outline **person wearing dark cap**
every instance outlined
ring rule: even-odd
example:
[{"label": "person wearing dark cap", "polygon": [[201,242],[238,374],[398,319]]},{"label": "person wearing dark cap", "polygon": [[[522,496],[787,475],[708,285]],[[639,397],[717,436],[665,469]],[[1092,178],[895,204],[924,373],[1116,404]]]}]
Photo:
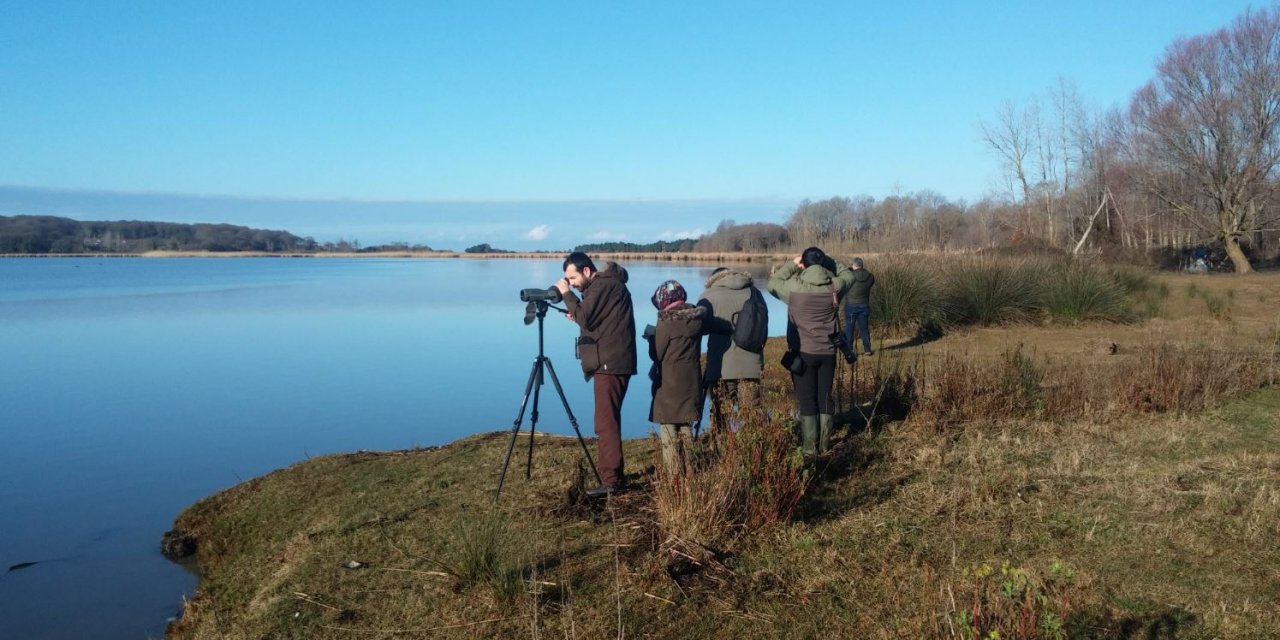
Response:
[{"label": "person wearing dark cap", "polygon": [[829,450],[836,406],[832,397],[836,352],[832,337],[836,335],[836,315],[839,310],[838,302],[854,283],[853,272],[843,264],[831,259],[819,247],[809,247],[800,255],[775,270],[768,283],[768,291],[788,306],[787,340],[790,360],[799,362],[791,371],[799,411],[803,454],[807,460]]},{"label": "person wearing dark cap", "polygon": [[649,355],[654,364],[650,376],[653,381],[653,398],[649,420],[659,424],[663,464],[667,474],[687,474],[690,470],[691,425],[700,418],[701,376],[701,339],[704,309],[688,303],[685,288],[674,279],[662,283],[653,294],[651,301],[658,313],[657,326],[646,327],[645,336],[649,344]]},{"label": "person wearing dark cap", "polygon": [[[563,297],[569,318],[580,326],[578,352],[584,374],[594,385],[594,429],[598,437],[596,467],[603,484],[586,492],[589,497],[602,497],[620,489],[624,486],[624,463],[621,438],[621,406],[631,378],[637,370],[636,335],[632,299],[626,284],[629,276],[624,268],[610,261],[598,271],[589,256],[582,252],[572,252],[563,262],[564,278],[555,283]],[[570,285],[582,293],[581,300],[570,291]]]},{"label": "person wearing dark cap", "polygon": [[850,346],[856,345],[859,335],[862,342],[864,355],[873,355],[869,325],[871,290],[875,283],[875,276],[865,268],[863,259],[855,256],[852,261],[853,284],[844,299],[845,328],[847,341]]}]

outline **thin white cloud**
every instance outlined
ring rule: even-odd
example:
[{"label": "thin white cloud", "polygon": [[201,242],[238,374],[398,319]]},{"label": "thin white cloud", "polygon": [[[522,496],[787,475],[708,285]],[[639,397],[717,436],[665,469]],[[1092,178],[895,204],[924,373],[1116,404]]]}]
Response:
[{"label": "thin white cloud", "polygon": [[657,235],[657,240],[668,241],[683,239],[697,239],[708,232],[702,229],[692,229],[690,230],[665,230]]},{"label": "thin white cloud", "polygon": [[534,241],[540,241],[544,240],[549,236],[551,229],[550,225],[543,224],[534,227],[525,234],[526,239]]},{"label": "thin white cloud", "polygon": [[590,240],[599,242],[608,241],[622,241],[626,240],[626,235],[622,233],[618,233],[606,231],[598,231],[586,236]]}]

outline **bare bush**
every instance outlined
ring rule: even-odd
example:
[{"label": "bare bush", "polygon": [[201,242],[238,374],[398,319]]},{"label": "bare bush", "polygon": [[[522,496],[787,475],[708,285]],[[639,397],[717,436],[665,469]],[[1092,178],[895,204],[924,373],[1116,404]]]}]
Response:
[{"label": "bare bush", "polygon": [[742,426],[736,433],[724,432],[714,436],[715,449],[707,449],[695,464],[695,473],[689,475],[661,473],[655,493],[655,505],[660,523],[675,544],[698,546],[717,551],[729,551],[744,535],[766,533],[790,518],[807,486],[789,414],[779,411],[770,416],[758,411],[745,411],[736,418]]}]

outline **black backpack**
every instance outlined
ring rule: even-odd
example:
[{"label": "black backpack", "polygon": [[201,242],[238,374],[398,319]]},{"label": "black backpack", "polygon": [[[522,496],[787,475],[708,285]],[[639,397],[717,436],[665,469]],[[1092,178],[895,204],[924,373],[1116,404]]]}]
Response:
[{"label": "black backpack", "polygon": [[765,300],[758,289],[753,285],[749,287],[750,295],[740,311],[732,316],[733,325],[732,342],[740,348],[753,353],[762,353],[768,336],[768,311]]}]

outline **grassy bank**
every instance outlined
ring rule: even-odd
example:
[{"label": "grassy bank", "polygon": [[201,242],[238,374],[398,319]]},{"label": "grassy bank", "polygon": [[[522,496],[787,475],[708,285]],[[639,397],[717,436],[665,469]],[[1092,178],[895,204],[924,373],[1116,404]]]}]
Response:
[{"label": "grassy bank", "polygon": [[[247,251],[210,252],[206,251],[170,251],[158,250],[136,253],[11,254],[0,254],[0,257],[19,258],[268,258],[333,258],[494,259],[544,259],[563,260],[567,252],[528,252],[472,253],[448,251],[315,252],[295,252],[291,253]],[[780,263],[794,256],[778,254],[759,254],[736,252],[697,253],[693,252],[637,252],[633,253],[591,253],[595,259],[614,260],[625,263],[631,261],[695,263]]]},{"label": "grassy bank", "polygon": [[[1280,634],[1280,397],[1275,382],[1279,319],[1269,298],[1280,277],[1263,275],[1244,279],[1176,276],[1155,278],[1167,291],[1151,320],[1126,324],[1089,322],[950,329],[924,338],[905,330],[878,343],[878,356],[845,373],[843,422],[833,455],[803,474],[803,495],[777,522],[739,505],[777,505],[786,500],[760,495],[787,484],[789,476],[753,477],[754,492],[723,502],[713,488],[770,453],[770,468],[792,468],[767,437],[744,435],[737,463],[711,463],[699,477],[716,483],[686,490],[651,472],[657,455],[650,439],[625,443],[637,490],[594,505],[578,498],[581,452],[574,439],[540,436],[529,481],[523,478],[523,439],[499,503],[492,500],[507,434],[482,434],[438,449],[354,454],[310,460],[211,496],[182,513],[176,525],[197,535],[204,579],[172,638],[551,637],[1269,638]],[[760,431],[788,424],[789,385],[775,366],[781,345],[770,344],[767,401],[777,410]],[[720,509],[678,511],[680,494]]]}]

